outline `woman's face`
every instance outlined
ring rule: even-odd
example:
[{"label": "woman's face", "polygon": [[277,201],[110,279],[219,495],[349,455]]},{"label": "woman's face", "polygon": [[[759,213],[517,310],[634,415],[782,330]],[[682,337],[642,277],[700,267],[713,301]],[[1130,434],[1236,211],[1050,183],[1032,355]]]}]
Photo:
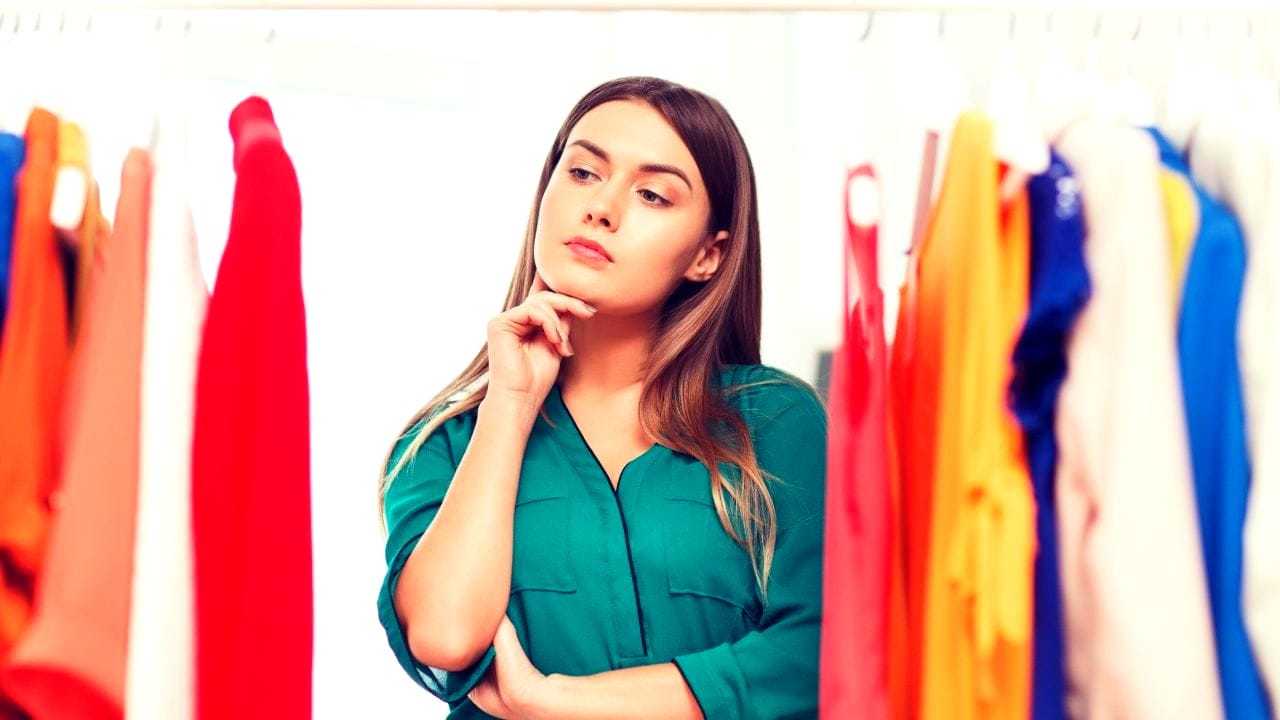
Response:
[{"label": "woman's face", "polygon": [[[709,232],[710,202],[694,159],[680,137],[659,112],[642,101],[622,100],[606,102],[587,112],[572,129],[564,151],[542,198],[535,235],[534,258],[539,275],[552,290],[584,300],[608,314],[650,313],[660,307],[683,280],[706,281],[717,269],[726,232]],[[587,249],[594,242],[604,254]]]}]

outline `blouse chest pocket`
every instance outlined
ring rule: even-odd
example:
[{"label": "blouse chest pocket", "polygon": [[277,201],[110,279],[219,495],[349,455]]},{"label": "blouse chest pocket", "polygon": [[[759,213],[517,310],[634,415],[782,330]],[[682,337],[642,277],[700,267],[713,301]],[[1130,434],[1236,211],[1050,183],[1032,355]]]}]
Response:
[{"label": "blouse chest pocket", "polygon": [[755,579],[748,553],[725,531],[710,495],[710,479],[685,476],[673,478],[668,490],[663,515],[663,524],[668,590],[672,595],[694,595],[713,599],[741,609],[747,618],[757,618],[759,614]]},{"label": "blouse chest pocket", "polygon": [[528,591],[540,591],[572,593],[577,591],[576,577],[569,559],[570,501],[562,476],[548,476],[525,472],[521,478],[515,505],[512,559],[511,594]]}]

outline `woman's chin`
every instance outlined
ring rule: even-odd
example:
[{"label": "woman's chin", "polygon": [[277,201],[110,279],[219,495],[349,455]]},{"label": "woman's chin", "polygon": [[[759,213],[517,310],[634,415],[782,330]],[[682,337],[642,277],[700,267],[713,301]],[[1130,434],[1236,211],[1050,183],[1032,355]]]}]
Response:
[{"label": "woman's chin", "polygon": [[553,292],[578,299],[589,304],[595,305],[600,295],[599,290],[592,287],[593,283],[580,278],[572,277],[576,273],[568,272],[555,272],[543,275],[544,280]]}]

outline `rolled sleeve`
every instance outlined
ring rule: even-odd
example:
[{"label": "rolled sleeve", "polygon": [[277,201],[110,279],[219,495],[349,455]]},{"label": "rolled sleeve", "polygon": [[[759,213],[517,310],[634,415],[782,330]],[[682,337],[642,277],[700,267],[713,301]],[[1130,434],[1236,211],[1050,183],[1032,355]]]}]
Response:
[{"label": "rolled sleeve", "polygon": [[[448,671],[422,664],[411,654],[406,634],[394,607],[394,594],[403,567],[437,512],[456,468],[446,426],[466,419],[452,418],[430,436],[388,489],[386,497],[386,514],[388,533],[386,548],[387,568],[377,600],[379,618],[396,659],[414,681],[440,699],[451,705],[462,701],[479,682],[491,664],[495,654],[492,646],[472,665],[460,671]],[[401,440],[393,454],[388,467],[394,467],[416,434],[418,426]]]},{"label": "rolled sleeve", "polygon": [[826,470],[826,415],[816,397],[809,392],[761,430],[755,446],[761,467],[783,483],[771,489],[777,510],[779,531],[764,610],[758,627],[739,639],[704,650],[679,656],[673,659],[708,720],[775,720],[817,717],[819,644],[822,594],[823,506]]}]

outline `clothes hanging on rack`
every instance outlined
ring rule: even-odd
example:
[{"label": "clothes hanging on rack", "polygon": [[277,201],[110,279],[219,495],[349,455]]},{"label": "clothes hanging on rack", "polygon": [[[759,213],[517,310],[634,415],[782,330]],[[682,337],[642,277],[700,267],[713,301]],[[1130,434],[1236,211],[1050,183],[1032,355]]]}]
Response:
[{"label": "clothes hanging on rack", "polygon": [[301,207],[297,177],[268,103],[253,96],[236,107],[230,118],[237,178],[229,237],[209,303],[197,368],[192,474],[196,628],[196,716],[200,718],[311,718],[313,632],[309,420],[305,316],[301,283]]},{"label": "clothes hanging on rack", "polygon": [[36,577],[40,570],[49,525],[49,500],[57,479],[57,436],[69,351],[66,298],[63,273],[49,216],[55,171],[58,118],[39,107],[31,112],[25,134],[26,158],[17,183],[18,200],[13,246],[10,309],[0,344],[0,472],[0,666],[5,662],[28,625]]},{"label": "clothes hanging on rack", "polygon": [[191,720],[194,716],[194,645],[191,483],[173,482],[173,478],[191,478],[196,366],[208,293],[198,260],[196,241],[187,195],[186,123],[181,114],[168,109],[157,117],[147,248],[140,423],[140,458],[126,693],[125,703],[129,720]]},{"label": "clothes hanging on rack", "polygon": [[[1270,718],[1265,694],[1244,625],[1242,598],[1243,534],[1250,478],[1236,336],[1245,267],[1245,243],[1236,219],[1201,187],[1193,182],[1202,220],[1191,251],[1178,326],[1178,348],[1200,532],[1218,655],[1218,668],[1227,717]],[[1191,170],[1179,152],[1156,130],[1152,130],[1164,165],[1189,178]]]},{"label": "clothes hanging on rack", "polygon": [[1082,201],[1078,183],[1066,162],[1054,151],[1048,171],[1031,178],[1027,184],[1031,218],[1030,294],[1027,318],[1012,357],[1016,372],[1010,387],[1013,406],[1024,432],[1028,468],[1035,496],[1037,552],[1034,565],[1033,677],[1031,717],[1041,720],[1066,720],[1065,656],[1055,494],[1055,475],[1058,453],[1055,425],[1058,394],[1067,372],[1066,349],[1071,330],[1091,291],[1083,253],[1085,232]]},{"label": "clothes hanging on rack", "polygon": [[1005,404],[1010,368],[1008,361],[1026,312],[1029,233],[1025,192],[1018,192],[1005,208],[999,201],[1001,174],[995,156],[993,123],[979,113],[969,112],[957,121],[933,233],[926,240],[948,268],[965,267],[966,273],[951,272],[946,281],[946,301],[942,308],[941,378],[938,384],[938,424],[924,619],[926,625],[921,678],[921,718],[1024,718],[1030,705],[1031,588],[1028,582],[1034,550],[1033,504],[1017,422]]},{"label": "clothes hanging on rack", "polygon": [[[1279,332],[1260,319],[1273,301],[1280,265],[1245,266],[1245,237],[1265,263],[1280,225],[1272,184],[1280,175],[1280,144],[1219,109],[1202,120],[1191,145],[1192,168],[1155,129],[1131,128],[1095,117],[1075,120],[1062,134],[1048,172],[1028,181],[1033,227],[1030,259],[1024,255],[1019,201],[1002,208],[994,198],[1000,169],[987,151],[989,121],[974,112],[958,121],[944,181],[923,239],[911,252],[890,367],[891,489],[895,529],[890,572],[905,576],[907,632],[891,641],[885,662],[891,677],[903,666],[907,699],[900,717],[1270,718],[1266,608],[1255,614],[1250,602],[1266,602],[1269,567],[1258,570],[1261,586],[1250,586],[1251,542],[1258,543],[1251,514],[1268,518],[1267,494],[1249,495],[1250,457],[1269,458],[1251,439],[1268,433],[1280,396],[1269,378]],[[1244,235],[1228,209],[1192,176],[1194,167],[1243,218]],[[1021,438],[1007,432],[1007,410],[1016,410],[1023,425]],[[1030,527],[1030,490],[1034,490],[1036,541],[1018,533]],[[1030,263],[1030,307],[1021,303],[1022,277]],[[932,550],[928,559],[912,558],[922,541]],[[1022,622],[1034,607],[1034,632]],[[1006,360],[1017,369],[1006,387]],[[1020,681],[1033,676],[1029,698]],[[1245,380],[1236,360],[1238,335]],[[890,604],[887,635],[896,627]]]},{"label": "clothes hanging on rack", "polygon": [[8,312],[9,297],[12,274],[11,261],[14,236],[14,224],[17,199],[16,190],[17,176],[24,162],[25,142],[22,137],[10,133],[0,132],[0,338],[3,338],[3,330]]},{"label": "clothes hanging on rack", "polygon": [[1280,98],[1271,97],[1260,107],[1250,108],[1242,100],[1211,108],[1203,117],[1188,153],[1192,172],[1207,191],[1224,202],[1238,217],[1248,246],[1239,322],[1238,339],[1251,471],[1243,552],[1243,608],[1252,649],[1269,691],[1273,713],[1280,698],[1280,565],[1274,562],[1275,548],[1280,546],[1280,436],[1280,379],[1274,374],[1280,354],[1280,262],[1280,208],[1274,199],[1280,190],[1280,144],[1274,135],[1280,116]]},{"label": "clothes hanging on rack", "polygon": [[1187,178],[1172,170],[1162,167],[1158,175],[1169,236],[1170,254],[1170,284],[1173,309],[1181,307],[1187,267],[1193,242],[1200,226],[1200,210],[1198,202]]},{"label": "clothes hanging on rack", "polygon": [[[133,150],[124,161],[114,232],[97,218],[96,195],[89,197],[83,229],[95,236],[93,242],[81,237],[78,251],[89,259],[79,264],[85,296],[76,300],[83,313],[63,410],[64,435],[59,486],[32,624],[10,659],[6,677],[15,697],[36,718],[115,719],[125,717],[123,704],[134,538],[139,443],[138,432],[147,211],[150,200],[150,159],[144,151]],[[76,142],[84,143],[82,134],[75,128]]]},{"label": "clothes hanging on rack", "polygon": [[1088,234],[1084,248],[1093,291],[1068,344],[1069,373],[1061,391],[1057,420],[1061,449],[1056,481],[1067,646],[1068,700],[1072,717],[1165,718],[1179,716],[1210,718],[1223,717],[1213,666],[1214,651],[1201,562],[1196,540],[1196,520],[1174,340],[1174,312],[1169,302],[1170,241],[1159,189],[1157,154],[1144,132],[1085,119],[1067,130],[1057,148],[1076,173],[1083,195]]},{"label": "clothes hanging on rack", "polygon": [[[936,401],[941,376],[942,308],[945,298],[948,258],[928,239],[940,231],[942,211],[929,215],[923,241],[911,248],[906,279],[899,291],[899,311],[890,359],[890,411],[893,484],[898,500],[896,507],[893,557],[902,575],[904,618],[890,623],[904,626],[903,648],[890,650],[896,659],[890,671],[900,673],[905,700],[900,717],[917,718],[919,710],[921,660],[924,643],[924,602],[932,511],[938,407]],[[950,213],[957,204],[953,202],[945,206]]]},{"label": "clothes hanging on rack", "polygon": [[[887,353],[883,320],[883,300],[878,279],[877,225],[874,219],[857,217],[852,202],[879,202],[879,191],[874,170],[865,164],[847,172],[845,199],[846,244],[844,250],[844,339],[833,356],[828,421],[826,516],[823,551],[824,575],[819,694],[819,717],[825,720],[888,720],[891,716],[889,698],[889,635],[891,507],[887,451]],[[857,280],[857,304],[850,308],[849,288]],[[853,201],[855,192],[867,196]]]},{"label": "clothes hanging on rack", "polygon": [[77,123],[61,121],[58,134],[58,172],[68,169],[80,172],[87,180],[83,214],[77,227],[70,230],[55,229],[64,253],[70,314],[69,329],[73,348],[79,335],[79,328],[88,298],[88,286],[97,246],[109,231],[109,225],[99,206],[97,183],[92,180],[87,136]]}]

